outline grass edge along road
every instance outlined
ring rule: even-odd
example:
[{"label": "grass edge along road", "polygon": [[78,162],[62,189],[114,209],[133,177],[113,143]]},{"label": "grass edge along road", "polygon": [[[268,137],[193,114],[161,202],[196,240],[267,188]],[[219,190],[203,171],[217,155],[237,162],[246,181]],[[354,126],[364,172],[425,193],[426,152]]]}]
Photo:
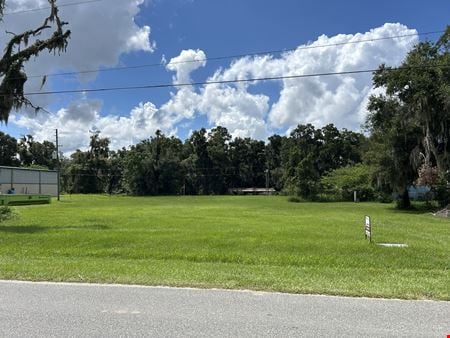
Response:
[{"label": "grass edge along road", "polygon": [[[88,195],[64,196],[60,203],[54,201],[51,205],[19,207],[14,208],[16,217],[0,224],[0,278],[24,280],[88,282],[246,289],[300,293],[394,298],[450,300],[450,225],[448,220],[436,218],[426,213],[396,211],[392,205],[372,203],[289,203],[281,196],[205,196],[169,197],[139,197]],[[365,242],[363,231],[364,215],[372,215],[375,242],[407,243],[409,248],[387,248]]]}]

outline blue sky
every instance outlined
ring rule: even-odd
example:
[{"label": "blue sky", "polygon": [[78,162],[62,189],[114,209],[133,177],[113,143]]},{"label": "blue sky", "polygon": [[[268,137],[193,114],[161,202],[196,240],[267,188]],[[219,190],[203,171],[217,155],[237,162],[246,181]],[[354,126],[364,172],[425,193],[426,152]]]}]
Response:
[{"label": "blue sky", "polygon": [[[307,43],[325,44],[441,30],[448,24],[449,1],[337,1],[185,0],[103,0],[96,3],[61,8],[61,16],[70,23],[73,36],[66,55],[43,57],[32,61],[27,68],[28,74],[50,74],[58,72],[160,63],[164,56],[168,63],[175,56],[181,62],[194,58],[211,57],[299,47]],[[15,136],[31,132],[38,139],[51,139],[54,127],[61,130],[66,153],[86,146],[90,130],[96,128],[112,140],[113,147],[125,146],[151,136],[157,128],[185,139],[193,129],[225,125],[234,136],[248,136],[264,139],[272,133],[286,133],[298,123],[313,123],[319,126],[331,122],[341,127],[358,130],[364,118],[366,98],[373,93],[369,74],[337,78],[320,78],[308,80],[266,82],[244,86],[225,86],[178,89],[161,89],[45,96],[33,98],[52,114],[40,113],[36,116],[25,112],[14,113],[8,126],[2,125],[0,129]],[[186,68],[183,62],[171,68],[163,66],[102,72],[86,77],[78,76],[50,77],[44,90],[77,89],[141,85],[190,81],[200,81],[284,75],[372,68],[383,62],[394,65],[399,64],[408,50],[420,37],[412,36],[407,38],[337,47],[319,48],[312,50],[241,59],[199,62],[197,68]],[[42,19],[43,11],[6,16],[3,26],[18,31]],[[44,0],[10,0],[10,11],[40,7]],[[29,80],[27,91],[36,91],[38,80]],[[429,39],[435,40],[439,35],[429,35]]]}]

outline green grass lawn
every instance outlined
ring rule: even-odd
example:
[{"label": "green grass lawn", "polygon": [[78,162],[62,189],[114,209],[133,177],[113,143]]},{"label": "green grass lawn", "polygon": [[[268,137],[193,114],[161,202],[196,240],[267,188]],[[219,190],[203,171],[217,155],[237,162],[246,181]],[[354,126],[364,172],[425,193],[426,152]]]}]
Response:
[{"label": "green grass lawn", "polygon": [[[369,203],[289,203],[285,197],[251,196],[152,197],[98,196],[63,196],[62,201],[47,205],[14,207],[15,217],[0,224],[0,279],[7,279],[98,282],[203,287],[240,288],[289,292],[363,296],[450,300],[450,221],[433,217],[429,213],[397,212],[392,205]],[[409,248],[385,248],[364,241],[363,224],[365,214],[372,216],[375,242],[407,243]]]}]

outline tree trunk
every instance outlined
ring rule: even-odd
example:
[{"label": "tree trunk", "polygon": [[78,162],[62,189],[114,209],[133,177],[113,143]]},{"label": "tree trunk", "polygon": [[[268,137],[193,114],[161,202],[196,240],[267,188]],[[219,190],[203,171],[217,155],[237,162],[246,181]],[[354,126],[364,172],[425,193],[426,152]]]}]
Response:
[{"label": "tree trunk", "polygon": [[[432,154],[436,162],[436,166],[439,174],[445,173],[444,166],[445,168],[445,161],[447,156],[447,152],[446,141],[444,143],[444,150],[440,153],[437,146],[434,141],[430,129],[430,122],[427,118],[426,122],[424,144],[426,156],[425,164],[429,166],[430,160]],[[444,133],[443,139],[445,140],[446,136],[446,128],[444,128],[443,135]]]},{"label": "tree trunk", "polygon": [[407,209],[411,207],[411,202],[409,196],[408,190],[406,187],[400,197],[399,203],[398,204],[398,208],[401,209]]}]

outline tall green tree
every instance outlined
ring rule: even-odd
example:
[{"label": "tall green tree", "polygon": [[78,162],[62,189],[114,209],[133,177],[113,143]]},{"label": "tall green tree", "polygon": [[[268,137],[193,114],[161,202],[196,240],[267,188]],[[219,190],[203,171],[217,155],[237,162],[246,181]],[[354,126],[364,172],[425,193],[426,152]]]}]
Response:
[{"label": "tall green tree", "polygon": [[265,187],[265,170],[267,169],[265,151],[265,145],[263,141],[259,141],[248,138],[235,138],[230,144],[230,155],[233,172],[232,179],[232,187]]},{"label": "tall green tree", "polygon": [[20,163],[17,157],[18,149],[18,145],[17,140],[13,137],[0,131],[0,165],[7,166],[16,166]]},{"label": "tall green tree", "polygon": [[399,203],[399,208],[409,208],[411,203],[409,198],[408,187],[413,184],[418,175],[419,164],[414,161],[415,155],[419,150],[421,135],[420,127],[414,117],[408,114],[403,110],[407,109],[396,100],[388,100],[383,96],[371,97],[368,107],[371,113],[369,115],[372,149],[371,153],[373,156],[368,163],[376,166],[375,174],[379,189],[388,188],[392,191],[396,192],[400,198]]},{"label": "tall green tree", "polygon": [[139,195],[161,195],[178,194],[182,192],[184,173],[181,162],[182,142],[178,139],[174,137],[167,137],[158,130],[155,136],[141,142],[126,152],[123,163],[124,169],[124,179],[128,189],[131,193]]},{"label": "tall green tree", "polygon": [[96,193],[98,184],[96,181],[96,177],[93,171],[90,166],[89,153],[85,151],[78,150],[71,154],[69,163],[64,166],[63,165],[62,178],[69,193]]},{"label": "tall green tree", "polygon": [[407,187],[412,184],[418,176],[418,170],[422,165],[428,168],[436,167],[440,176],[444,177],[450,168],[450,58],[449,49],[450,27],[447,27],[446,31],[436,43],[427,41],[417,44],[408,54],[401,66],[393,69],[382,64],[373,76],[374,87],[385,89],[385,93],[371,98],[368,106],[370,113],[368,117],[367,124],[373,135],[373,140],[385,146],[378,145],[378,149],[383,151],[379,154],[379,172],[390,181],[392,186],[402,197],[401,207],[408,207],[410,203],[407,194]]},{"label": "tall green tree", "polygon": [[90,141],[90,144],[88,152],[88,163],[89,173],[93,175],[95,184],[92,188],[96,192],[105,192],[108,179],[108,174],[110,171],[110,148],[109,150],[110,139],[106,138],[100,137],[100,133],[101,132],[97,131],[92,134]]},{"label": "tall green tree", "polygon": [[99,132],[95,132],[91,137],[88,151],[84,151],[78,150],[71,155],[71,162],[65,167],[64,174],[70,191],[76,193],[94,193],[105,192],[107,189],[109,173],[110,173],[109,147],[110,141],[108,138],[102,138],[99,136]]},{"label": "tall green tree", "polygon": [[348,165],[361,162],[361,147],[365,140],[364,135],[345,129],[339,131],[333,124],[329,124],[318,130],[318,137],[320,142],[319,149],[318,166],[321,173],[329,172],[331,170]]},{"label": "tall green tree", "polygon": [[214,178],[211,174],[213,169],[213,165],[209,156],[207,134],[206,129],[202,128],[200,130],[194,131],[187,141],[185,143],[184,148],[183,165],[186,171],[185,188],[185,192],[188,194],[211,194],[211,182]]},{"label": "tall green tree", "polygon": [[18,146],[18,151],[20,158],[21,165],[26,166],[37,166],[44,167],[50,169],[54,169],[56,166],[56,161],[54,158],[54,154],[56,151],[56,147],[53,142],[45,141],[41,142],[35,141],[32,135],[27,135],[20,138]]},{"label": "tall green tree", "polygon": [[207,176],[209,183],[210,192],[216,194],[225,194],[229,186],[230,176],[232,172],[229,150],[229,143],[231,140],[231,136],[226,128],[219,126],[217,126],[208,133],[207,142],[207,153],[209,160],[208,162],[211,167],[202,169],[203,174]]},{"label": "tall green tree", "polygon": [[287,137],[274,134],[268,138],[268,142],[265,149],[266,159],[266,166],[269,171],[269,185],[274,188],[278,191],[280,191],[284,188],[283,181],[282,153],[283,143],[286,142]]},{"label": "tall green tree", "polygon": [[124,170],[124,163],[127,152],[128,151],[124,148],[117,151],[111,151],[109,157],[109,169],[105,177],[106,181],[106,192],[110,194],[115,193],[123,192],[125,191],[123,174]]},{"label": "tall green tree", "polygon": [[300,195],[305,198],[309,198],[314,197],[317,193],[321,174],[316,161],[318,157],[318,149],[321,142],[319,138],[320,134],[312,124],[297,126],[291,133],[283,148],[283,162],[285,178],[285,186],[292,192]]}]

